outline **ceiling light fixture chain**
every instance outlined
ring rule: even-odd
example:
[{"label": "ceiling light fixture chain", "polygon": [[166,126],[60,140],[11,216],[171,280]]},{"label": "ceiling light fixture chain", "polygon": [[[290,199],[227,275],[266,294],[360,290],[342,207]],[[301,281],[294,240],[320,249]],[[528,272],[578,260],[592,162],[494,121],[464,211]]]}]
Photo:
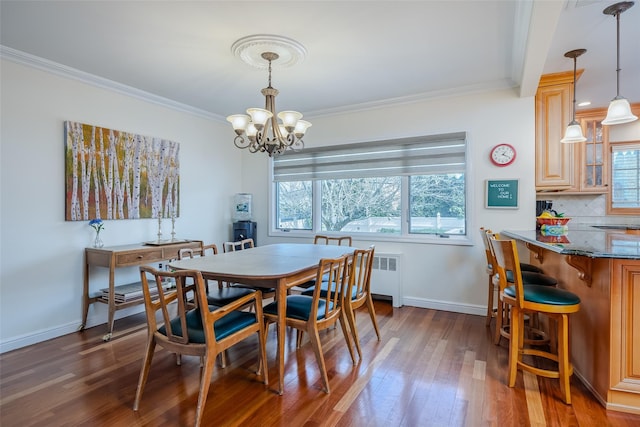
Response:
[{"label": "ceiling light fixture chain", "polygon": [[620,15],[634,5],[634,1],[626,1],[617,3],[607,7],[603,11],[604,14],[611,15],[616,17],[616,26],[617,30],[616,37],[616,41],[617,49],[616,54],[617,58],[616,65],[616,96],[611,102],[609,106],[606,118],[602,122],[603,125],[614,125],[626,123],[634,121],[639,118],[632,114],[630,105],[627,99],[620,95],[620,73],[621,69],[620,62]]},{"label": "ceiling light fixture chain", "polygon": [[[265,108],[247,108],[247,115],[239,114],[228,116],[227,120],[231,123],[236,134],[234,141],[235,146],[242,149],[247,148],[252,153],[265,152],[271,157],[282,154],[289,149],[299,149],[304,148],[303,136],[312,123],[302,120],[302,114],[295,111],[283,111],[276,114],[275,99],[279,91],[272,87],[272,62],[279,59],[280,55],[273,51],[267,50],[260,54],[261,58],[268,62],[268,86],[260,91],[265,98]],[[278,38],[278,49],[282,50],[286,45],[286,39]],[[235,43],[232,49],[242,49],[241,40]],[[252,35],[250,38],[252,45],[256,45],[256,38]]]}]

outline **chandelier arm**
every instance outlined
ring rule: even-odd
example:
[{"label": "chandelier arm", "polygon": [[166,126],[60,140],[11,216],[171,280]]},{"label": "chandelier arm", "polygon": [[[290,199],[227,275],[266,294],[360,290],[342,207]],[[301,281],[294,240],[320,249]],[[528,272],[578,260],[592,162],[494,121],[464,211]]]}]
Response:
[{"label": "chandelier arm", "polygon": [[238,148],[239,148],[243,149],[248,147],[251,143],[251,142],[247,140],[241,135],[237,135],[234,139],[234,145]]}]

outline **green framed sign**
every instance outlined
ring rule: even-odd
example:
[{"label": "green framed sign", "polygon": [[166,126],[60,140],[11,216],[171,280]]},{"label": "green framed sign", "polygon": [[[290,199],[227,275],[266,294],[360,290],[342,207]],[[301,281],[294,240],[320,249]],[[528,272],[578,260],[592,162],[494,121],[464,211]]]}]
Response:
[{"label": "green framed sign", "polygon": [[507,180],[486,180],[485,191],[485,208],[516,209],[518,208],[518,189],[519,179],[509,179]]}]

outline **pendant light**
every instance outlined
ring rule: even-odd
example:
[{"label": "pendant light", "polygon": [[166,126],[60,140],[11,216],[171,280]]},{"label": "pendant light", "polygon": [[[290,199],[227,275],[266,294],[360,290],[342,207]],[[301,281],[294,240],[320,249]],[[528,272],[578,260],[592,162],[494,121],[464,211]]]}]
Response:
[{"label": "pendant light", "polygon": [[613,125],[626,123],[634,121],[639,118],[632,114],[630,105],[628,100],[620,95],[620,14],[634,5],[634,1],[627,1],[614,4],[604,9],[602,13],[609,15],[615,16],[617,23],[617,67],[616,71],[617,83],[617,95],[611,102],[609,106],[606,118],[602,122],[603,125]]},{"label": "pendant light", "polygon": [[576,111],[576,80],[577,58],[586,52],[586,49],[577,49],[565,53],[564,56],[568,58],[572,58],[574,62],[573,91],[572,121],[568,125],[564,136],[560,142],[563,143],[577,143],[586,141],[586,139],[583,135],[581,126],[575,119]]}]

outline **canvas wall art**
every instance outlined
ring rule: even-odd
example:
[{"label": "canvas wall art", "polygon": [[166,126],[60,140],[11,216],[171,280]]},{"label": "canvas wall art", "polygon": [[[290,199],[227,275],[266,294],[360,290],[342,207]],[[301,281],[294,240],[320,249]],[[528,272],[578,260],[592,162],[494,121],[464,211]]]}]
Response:
[{"label": "canvas wall art", "polygon": [[179,184],[180,178],[179,143],[159,138],[140,135],[66,120],[65,126],[66,162],[65,166],[66,212],[65,218],[69,221],[84,221],[94,218],[100,218],[104,220],[150,218],[176,218],[179,214]]}]

